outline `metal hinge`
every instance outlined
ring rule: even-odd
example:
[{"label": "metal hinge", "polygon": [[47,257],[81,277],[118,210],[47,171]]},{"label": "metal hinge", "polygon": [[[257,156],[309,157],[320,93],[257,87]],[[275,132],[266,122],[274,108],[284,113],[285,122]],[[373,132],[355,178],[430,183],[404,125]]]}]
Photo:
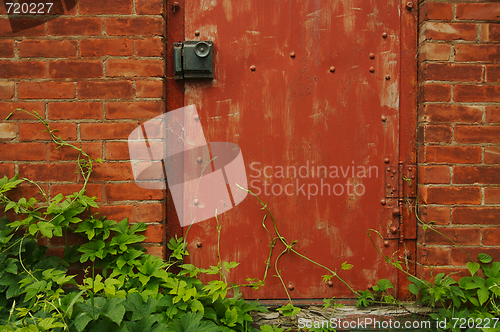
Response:
[{"label": "metal hinge", "polygon": [[394,239],[398,238],[401,243],[406,239],[416,239],[416,230],[415,202],[417,181],[417,169],[416,165],[405,165],[401,161],[399,164],[385,167],[385,195],[387,202],[385,207],[386,233],[388,239]]}]

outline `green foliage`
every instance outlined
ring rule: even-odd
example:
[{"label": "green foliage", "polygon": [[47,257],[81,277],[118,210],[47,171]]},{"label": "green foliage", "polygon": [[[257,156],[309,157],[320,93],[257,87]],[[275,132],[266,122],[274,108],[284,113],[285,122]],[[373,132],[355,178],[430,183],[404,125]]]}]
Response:
[{"label": "green foliage", "polygon": [[[250,303],[242,299],[237,286],[230,286],[223,280],[213,280],[204,286],[198,278],[201,274],[218,275],[238,267],[238,262],[220,262],[217,266],[201,269],[189,264],[183,264],[183,258],[187,253],[184,239],[171,239],[167,246],[173,251],[168,261],[144,253],[144,249],[138,244],[146,238],[141,234],[147,227],[143,222],[130,225],[127,219],[117,222],[93,215],[89,208],[95,206],[94,199],[84,195],[84,191],[68,196],[58,195],[44,203],[33,198],[11,201],[6,194],[22,182],[17,176],[11,179],[3,178],[0,183],[0,198],[5,210],[14,210],[18,219],[11,221],[4,217],[0,219],[0,330],[5,331],[126,331],[252,331],[250,311],[268,312],[265,308],[255,303]],[[59,237],[70,232],[84,236],[87,242],[80,246],[67,246],[64,254],[75,262],[91,264],[91,275],[85,276],[81,284],[77,283],[74,275],[67,275],[68,263],[59,258],[46,255],[47,247],[37,244],[37,239]],[[227,298],[228,289],[234,289],[234,298]],[[175,273],[170,270],[174,267],[181,267],[180,272]],[[102,273],[95,273],[96,268],[102,269]]]}]

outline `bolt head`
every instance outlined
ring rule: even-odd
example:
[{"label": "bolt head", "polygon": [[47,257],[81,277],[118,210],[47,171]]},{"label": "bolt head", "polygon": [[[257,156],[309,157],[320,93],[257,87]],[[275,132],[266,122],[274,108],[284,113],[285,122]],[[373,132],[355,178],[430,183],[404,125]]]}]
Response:
[{"label": "bolt head", "polygon": [[375,58],[375,54],[374,53],[370,53],[369,55],[370,59],[374,59]]},{"label": "bolt head", "polygon": [[397,233],[397,227],[393,226],[390,228],[391,233],[393,234]]},{"label": "bolt head", "polygon": [[387,188],[391,188],[391,184],[387,184]]},{"label": "bolt head", "polygon": [[371,71],[372,73],[376,70],[375,69],[374,67],[370,67],[369,71],[370,69],[370,73]]},{"label": "bolt head", "polygon": [[366,287],[370,290],[374,289],[373,288],[373,285],[370,284]]},{"label": "bolt head", "polygon": [[197,205],[199,204],[199,200],[197,199],[194,200],[194,205],[198,206]]},{"label": "bolt head", "polygon": [[388,36],[386,32],[383,32],[382,35],[383,38],[387,38],[387,36]]},{"label": "bolt head", "polygon": [[329,280],[327,283],[328,286],[331,287],[333,286],[333,281]]},{"label": "bolt head", "polygon": [[383,199],[380,201],[381,205],[385,205],[386,204],[386,200],[384,199]]},{"label": "bolt head", "polygon": [[383,245],[386,247],[390,246],[389,245],[389,240],[388,242],[387,240],[383,242]]},{"label": "bolt head", "polygon": [[406,5],[407,9],[411,10],[413,7],[413,2],[409,1],[408,1]]},{"label": "bolt head", "polygon": [[295,58],[296,54],[295,56],[295,52],[291,52],[290,55],[291,58]]},{"label": "bolt head", "polygon": [[390,161],[390,159],[389,158],[385,158],[384,161],[385,163],[389,163]]},{"label": "bolt head", "polygon": [[200,36],[200,31],[197,30],[194,32],[195,36]]},{"label": "bolt head", "polygon": [[289,284],[288,287],[289,290],[292,291],[294,290],[294,286],[291,284]]},{"label": "bolt head", "polygon": [[201,163],[202,161],[202,157],[198,157],[197,160],[198,163]]},{"label": "bolt head", "polygon": [[255,65],[251,65],[250,68],[251,71],[255,71],[256,70],[256,66]]},{"label": "bolt head", "polygon": [[396,216],[400,215],[400,213],[399,208],[394,208],[392,212],[394,216]]},{"label": "bolt head", "polygon": [[386,75],[385,78],[386,80],[390,80],[390,75]]},{"label": "bolt head", "polygon": [[180,5],[179,2],[173,2],[172,5],[172,10],[174,13],[178,10],[180,9]]},{"label": "bolt head", "polygon": [[387,118],[387,117],[383,115],[381,118],[382,123],[383,122],[386,122]]},{"label": "bolt head", "polygon": [[202,247],[202,242],[201,241],[197,241],[196,245],[198,248]]},{"label": "bolt head", "polygon": [[333,66],[331,66],[329,70],[331,73],[335,72],[335,67]]}]

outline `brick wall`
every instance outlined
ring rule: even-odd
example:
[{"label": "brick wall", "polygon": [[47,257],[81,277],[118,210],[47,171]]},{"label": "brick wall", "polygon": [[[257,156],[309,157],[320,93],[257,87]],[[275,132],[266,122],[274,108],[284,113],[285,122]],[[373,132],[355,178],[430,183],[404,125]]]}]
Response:
[{"label": "brick wall", "polygon": [[[132,222],[145,222],[150,224],[145,234],[148,238],[146,245],[149,253],[164,256],[165,226],[165,191],[142,189],[135,185],[129,160],[127,138],[130,132],[143,122],[165,112],[164,89],[164,54],[165,20],[163,0],[79,0],[76,6],[57,19],[42,20],[39,25],[13,33],[4,2],[0,2],[0,120],[0,175],[12,176],[16,173],[41,183],[43,188],[52,195],[59,193],[69,194],[79,189],[81,178],[77,175],[76,152],[68,147],[56,151],[47,133],[43,133],[44,126],[26,114],[16,114],[8,121],[3,121],[12,110],[19,108],[37,112],[47,120],[53,129],[58,129],[62,138],[70,142],[83,141],[83,148],[94,158],[102,158],[104,162],[95,166],[87,194],[98,197],[101,214],[118,221],[126,217]],[[24,186],[15,195],[36,195],[35,187]],[[11,21],[17,29],[32,23],[19,19]],[[60,243],[49,243],[55,252]]]},{"label": "brick wall", "polygon": [[[500,79],[500,3],[496,1],[456,1],[421,1],[420,8],[419,51],[419,105],[418,128],[419,147],[418,151],[421,213],[421,218],[426,222],[435,221],[436,228],[463,246],[474,260],[481,251],[500,261]],[[444,237],[428,230],[424,232],[420,227],[418,243],[419,272],[429,272],[425,265],[435,265],[434,272],[448,271],[458,265],[464,272],[468,257]]]}]

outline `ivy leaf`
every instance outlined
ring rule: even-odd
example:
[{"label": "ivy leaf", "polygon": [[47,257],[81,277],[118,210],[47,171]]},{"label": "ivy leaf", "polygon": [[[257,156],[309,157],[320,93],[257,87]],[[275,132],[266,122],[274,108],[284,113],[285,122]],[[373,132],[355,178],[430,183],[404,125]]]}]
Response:
[{"label": "ivy leaf", "polygon": [[52,223],[40,221],[37,225],[38,225],[38,228],[43,236],[45,236],[49,238],[52,238],[52,231],[56,228]]},{"label": "ivy leaf", "polygon": [[478,254],[478,260],[482,263],[487,264],[491,262],[492,261],[492,257],[486,254],[482,253]]},{"label": "ivy leaf", "polygon": [[221,321],[228,326],[231,327],[235,326],[238,318],[238,315],[236,307],[231,308],[233,309],[227,308],[227,309],[225,313],[225,318],[222,318]]},{"label": "ivy leaf", "polygon": [[479,263],[475,262],[469,262],[466,264],[468,269],[472,276],[478,271],[480,267]]},{"label": "ivy leaf", "polygon": [[95,261],[96,257],[103,259],[104,255],[103,249],[105,248],[105,243],[101,240],[97,240],[99,241],[93,241],[85,244],[79,247],[78,250],[79,251],[83,253],[81,257],[80,258],[80,262],[83,263],[90,259],[91,261]]},{"label": "ivy leaf", "polygon": [[352,269],[353,265],[352,264],[348,264],[347,261],[345,262],[343,262],[341,268],[343,270],[348,270]]}]

